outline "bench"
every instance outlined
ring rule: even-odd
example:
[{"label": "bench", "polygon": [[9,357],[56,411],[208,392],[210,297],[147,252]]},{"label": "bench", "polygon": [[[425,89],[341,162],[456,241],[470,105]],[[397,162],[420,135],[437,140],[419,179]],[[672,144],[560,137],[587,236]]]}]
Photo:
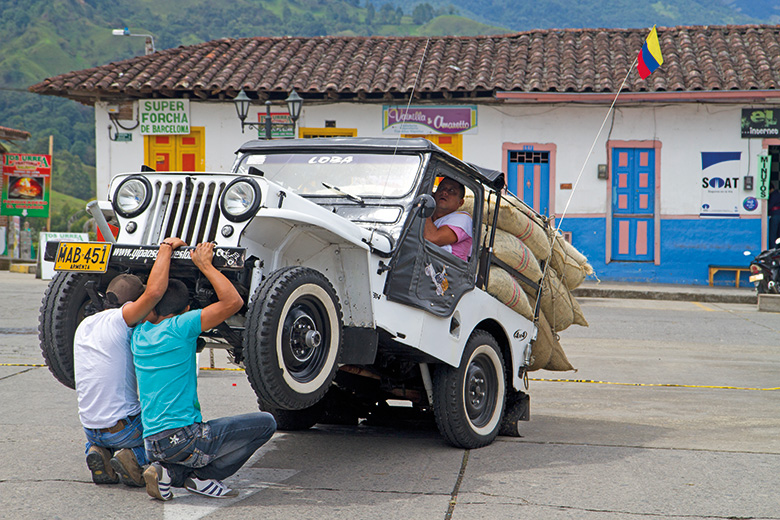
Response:
[{"label": "bench", "polygon": [[750,268],[743,266],[710,265],[709,266],[709,285],[714,287],[714,283],[713,279],[715,274],[719,271],[735,271],[735,286],[738,287],[740,286],[740,276],[741,272],[745,272],[750,273]]}]

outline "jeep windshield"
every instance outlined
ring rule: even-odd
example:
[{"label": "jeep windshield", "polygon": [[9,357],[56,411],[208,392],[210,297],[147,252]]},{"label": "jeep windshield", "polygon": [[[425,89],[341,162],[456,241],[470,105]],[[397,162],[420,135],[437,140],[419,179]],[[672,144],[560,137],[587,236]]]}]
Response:
[{"label": "jeep windshield", "polygon": [[328,197],[341,196],[337,191],[324,185],[335,187],[353,196],[362,198],[379,197],[399,198],[406,195],[413,189],[422,159],[420,155],[400,155],[356,153],[340,154],[283,153],[281,154],[248,154],[241,157],[235,169],[236,173],[250,175],[250,167],[256,168],[260,172],[252,171],[256,176],[262,174],[265,178],[305,196],[319,196]]}]

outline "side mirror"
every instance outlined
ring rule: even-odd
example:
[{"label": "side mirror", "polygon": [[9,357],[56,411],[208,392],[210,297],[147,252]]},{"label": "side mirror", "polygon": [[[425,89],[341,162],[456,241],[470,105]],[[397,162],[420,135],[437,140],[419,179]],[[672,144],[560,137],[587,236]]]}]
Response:
[{"label": "side mirror", "polygon": [[422,218],[428,218],[434,213],[436,205],[435,200],[430,194],[421,194],[415,199],[413,204],[416,212],[417,210]]}]

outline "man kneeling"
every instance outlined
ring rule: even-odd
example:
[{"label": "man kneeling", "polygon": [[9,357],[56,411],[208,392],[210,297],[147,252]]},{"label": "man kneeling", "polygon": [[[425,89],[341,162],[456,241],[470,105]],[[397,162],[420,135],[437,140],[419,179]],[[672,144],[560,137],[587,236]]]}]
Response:
[{"label": "man kneeling", "polygon": [[216,292],[218,301],[202,309],[189,311],[189,290],[180,280],[170,280],[167,291],[146,322],[135,329],[132,339],[132,348],[142,410],[145,447],[152,464],[143,473],[148,495],[161,500],[169,500],[174,497],[170,487],[183,487],[191,492],[217,498],[235,497],[239,494],[221,482],[239,469],[276,431],[276,422],[271,414],[260,412],[203,422],[197,395],[197,370],[196,357],[197,339],[201,332],[214,328],[241,308],[244,302],[231,282],[212,265],[214,244],[206,243],[197,245],[191,256],[193,262],[207,278]]}]

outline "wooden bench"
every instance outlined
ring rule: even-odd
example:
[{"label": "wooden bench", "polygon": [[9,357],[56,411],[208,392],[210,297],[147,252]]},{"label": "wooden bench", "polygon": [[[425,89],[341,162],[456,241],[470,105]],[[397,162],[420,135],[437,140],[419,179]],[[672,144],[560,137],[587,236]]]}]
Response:
[{"label": "wooden bench", "polygon": [[750,273],[750,268],[743,266],[710,265],[709,266],[709,285],[714,287],[714,275],[719,271],[735,271],[735,286],[738,287],[740,286],[740,276],[741,272],[745,272]]}]

